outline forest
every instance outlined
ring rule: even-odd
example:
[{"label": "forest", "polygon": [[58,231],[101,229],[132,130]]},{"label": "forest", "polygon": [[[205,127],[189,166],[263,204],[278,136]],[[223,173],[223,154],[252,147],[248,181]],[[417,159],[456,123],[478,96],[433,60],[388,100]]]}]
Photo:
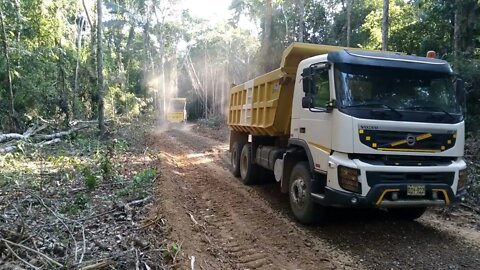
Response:
[{"label": "forest", "polygon": [[[431,0],[391,1],[370,0],[362,1],[349,0],[345,1],[287,0],[281,1],[233,0],[230,5],[231,17],[229,21],[212,25],[181,10],[177,1],[144,0],[106,1],[101,2],[68,0],[55,1],[17,0],[0,2],[2,57],[0,61],[0,131],[23,131],[32,123],[43,119],[53,120],[66,126],[73,120],[87,120],[137,115],[149,110],[161,113],[169,97],[188,97],[189,119],[205,118],[224,114],[226,103],[226,93],[232,83],[240,83],[275,68],[279,63],[283,49],[294,41],[395,51],[424,56],[428,50],[436,51],[439,57],[449,61],[467,83],[468,103],[467,129],[475,131],[478,127],[479,107],[475,106],[480,97],[478,44],[480,38],[478,1]],[[388,7],[387,38],[382,46],[383,6]],[[238,26],[241,19],[254,23],[256,32]]]},{"label": "forest", "polygon": [[[300,249],[314,259],[296,268],[313,269],[314,264],[331,269],[341,266],[347,269],[407,269],[420,268],[459,269],[463,262],[467,268],[478,266],[480,201],[480,0],[223,0],[229,3],[228,20],[214,21],[196,16],[184,5],[185,0],[0,0],[0,264],[36,269],[194,269],[195,264],[203,269],[255,269],[257,265],[239,255],[233,258],[223,245],[234,238],[242,238],[254,252],[278,254],[276,258],[261,258],[273,270],[292,262],[281,260]],[[178,184],[180,176],[196,177],[196,169],[203,179],[208,179],[223,166],[228,130],[226,122],[230,88],[279,67],[283,50],[294,42],[299,42],[398,52],[410,55],[425,56],[428,51],[435,51],[438,58],[449,61],[457,77],[464,79],[467,98],[465,122],[466,136],[465,156],[469,172],[468,199],[459,206],[429,213],[429,219],[413,226],[393,220],[369,223],[370,216],[359,218],[359,225],[372,235],[383,229],[388,237],[373,237],[372,250],[357,250],[353,246],[363,246],[364,232],[339,225],[340,232],[291,226],[283,217],[270,221],[276,226],[292,233],[291,240],[265,240],[260,234],[275,238],[260,222],[258,216],[231,203],[230,207],[255,221],[235,225],[239,232],[224,239],[223,227],[209,222],[207,217],[230,215],[220,210],[212,214],[209,209],[224,203],[208,195],[211,191],[201,184]],[[445,222],[452,225],[440,233],[466,227],[470,250],[461,254],[462,241],[452,243],[458,250],[441,258],[429,257],[429,253],[441,254],[440,247],[444,244],[431,229]],[[173,131],[164,132],[164,122],[171,98],[185,98],[189,125],[188,135]],[[252,203],[264,215],[273,211],[281,213],[282,199],[272,198],[261,186],[254,194],[260,199]],[[397,240],[400,248],[414,247],[423,257],[415,265],[407,256],[389,260],[397,254],[377,248],[385,245]],[[190,201],[196,190],[208,198],[208,203],[201,207]],[[396,223],[413,237],[400,238],[392,228]],[[311,245],[320,253],[326,250],[339,250],[335,258],[308,250]],[[335,245],[321,249],[335,242],[335,237],[343,238],[348,247]],[[437,242],[427,246],[417,242],[427,236]],[[224,196],[231,196],[219,185],[212,188]],[[158,186],[157,182],[166,180],[178,181],[170,185]],[[246,200],[241,192],[232,197],[238,201]],[[376,252],[380,259],[375,260],[370,252]],[[233,218],[221,222],[234,224]],[[454,268],[445,266],[450,259]],[[177,190],[194,190],[187,194]],[[173,224],[173,219],[185,222]],[[201,165],[208,167],[210,176]]]}]

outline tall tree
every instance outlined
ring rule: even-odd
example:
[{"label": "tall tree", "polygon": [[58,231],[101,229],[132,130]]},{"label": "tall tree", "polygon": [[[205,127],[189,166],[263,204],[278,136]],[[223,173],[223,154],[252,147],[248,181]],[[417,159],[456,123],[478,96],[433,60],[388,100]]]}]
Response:
[{"label": "tall tree", "polygon": [[273,13],[272,0],[265,0],[265,4],[264,27],[263,31],[262,50],[262,66],[263,72],[269,72],[271,68],[270,63],[271,44],[272,34],[272,25]]},{"label": "tall tree", "polygon": [[382,30],[381,28],[382,34],[382,50],[386,51],[388,46],[388,41],[389,21],[389,0],[383,0],[383,4],[382,23]]},{"label": "tall tree", "polygon": [[5,27],[4,15],[2,6],[3,0],[0,4],[0,21],[2,40],[2,45],[6,64],[7,82],[7,87],[9,92],[10,98],[10,116],[12,128],[14,130],[18,129],[18,123],[16,117],[15,104],[15,100],[11,72],[11,67],[10,63],[9,50],[7,38]]},{"label": "tall tree", "polygon": [[304,42],[305,23],[305,0],[298,0],[299,12],[299,26],[298,41],[300,42]]},{"label": "tall tree", "polygon": [[82,15],[78,15],[77,18],[77,25],[76,46],[76,63],[74,77],[74,89],[72,97],[72,108],[73,118],[77,117],[76,102],[77,98],[79,94],[79,80],[80,58],[80,54],[82,47],[82,33],[86,23],[85,19]]},{"label": "tall tree", "polygon": [[474,37],[475,24],[478,23],[478,15],[479,7],[480,3],[475,0],[456,0],[455,5],[454,34],[454,52],[455,60],[459,60],[459,57],[463,54],[468,57],[472,55],[475,48],[475,35]]},{"label": "tall tree", "polygon": [[104,100],[105,92],[103,74],[103,55],[102,32],[103,28],[102,13],[102,0],[97,0],[97,62],[98,84],[98,124],[100,131],[102,134],[105,132],[104,115]]},{"label": "tall tree", "polygon": [[348,0],[346,1],[347,15],[347,31],[346,42],[346,46],[349,47],[351,46],[351,26],[352,8],[353,0]]}]

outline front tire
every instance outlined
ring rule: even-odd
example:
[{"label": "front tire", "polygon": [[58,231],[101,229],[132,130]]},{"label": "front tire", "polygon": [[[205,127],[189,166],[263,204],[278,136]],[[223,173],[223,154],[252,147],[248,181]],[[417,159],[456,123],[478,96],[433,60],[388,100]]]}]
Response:
[{"label": "front tire", "polygon": [[239,167],[241,180],[246,185],[252,185],[256,183],[257,181],[258,167],[259,166],[254,163],[254,159],[252,146],[250,143],[244,145],[241,152],[240,157]]},{"label": "front tire", "polygon": [[326,212],[325,208],[313,202],[311,195],[312,189],[312,177],[307,162],[299,162],[293,169],[290,178],[289,193],[290,205],[293,213],[296,219],[303,224],[314,224],[320,222],[324,217]]},{"label": "front tire", "polygon": [[425,213],[426,209],[426,207],[408,207],[406,208],[390,208],[389,207],[388,212],[394,216],[400,219],[411,221],[412,221],[419,218]]}]

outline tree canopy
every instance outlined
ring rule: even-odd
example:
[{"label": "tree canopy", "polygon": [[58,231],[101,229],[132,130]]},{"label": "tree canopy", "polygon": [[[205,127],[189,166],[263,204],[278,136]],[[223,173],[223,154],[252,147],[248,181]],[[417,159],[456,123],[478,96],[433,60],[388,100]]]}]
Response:
[{"label": "tree canopy", "polygon": [[[279,64],[283,49],[295,41],[346,46],[349,40],[350,46],[371,49],[382,49],[382,8],[385,4],[383,0],[348,1],[330,0],[231,0],[231,19],[214,25],[205,19],[197,18],[181,8],[179,1],[167,0],[104,0],[98,2],[103,8],[103,30],[99,37],[98,8],[93,1],[75,0],[41,1],[37,0],[0,1],[0,130],[21,130],[39,119],[53,119],[67,125],[71,119],[97,119],[101,113],[98,105],[104,99],[105,117],[112,118],[137,115],[150,109],[161,116],[171,97],[187,97],[190,119],[222,115],[228,102],[228,90],[232,83],[240,83],[262,73],[273,69]],[[465,79],[468,93],[468,128],[474,128],[480,117],[480,109],[476,105],[480,99],[480,3],[476,0],[389,0],[389,25],[387,49],[417,55],[425,55],[428,50],[436,50],[440,58],[450,61],[456,72]],[[99,88],[98,61],[103,54],[104,97]],[[250,22],[258,31],[241,28],[241,20]]]}]

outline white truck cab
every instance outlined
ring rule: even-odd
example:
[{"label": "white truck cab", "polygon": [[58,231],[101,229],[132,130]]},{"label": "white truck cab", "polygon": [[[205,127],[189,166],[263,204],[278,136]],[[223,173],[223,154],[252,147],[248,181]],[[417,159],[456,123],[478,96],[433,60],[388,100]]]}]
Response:
[{"label": "white truck cab", "polygon": [[[343,50],[309,58],[300,62],[297,72],[292,109],[291,140],[305,142],[310,150],[314,171],[327,176],[324,193],[312,195],[322,203],[337,205],[357,205],[366,204],[381,207],[418,207],[449,204],[465,187],[458,187],[458,181],[466,166],[463,159],[464,149],[464,126],[462,106],[456,95],[451,69],[447,62],[441,60],[386,53],[363,52]],[[304,98],[314,101],[307,107],[301,105]],[[355,176],[357,181],[349,181],[348,176]],[[329,101],[335,108],[327,109]],[[303,76],[310,71],[309,77]]]}]

